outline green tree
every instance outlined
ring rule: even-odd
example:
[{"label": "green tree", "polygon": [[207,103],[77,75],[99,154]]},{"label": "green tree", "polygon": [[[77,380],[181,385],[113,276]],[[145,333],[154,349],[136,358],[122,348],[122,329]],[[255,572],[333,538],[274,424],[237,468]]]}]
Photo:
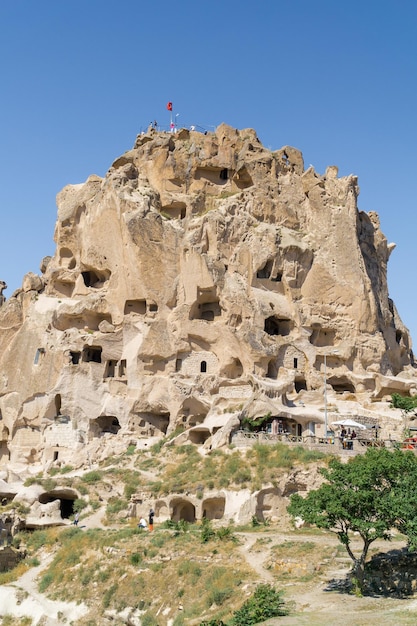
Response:
[{"label": "green tree", "polygon": [[404,422],[404,428],[403,437],[405,438],[410,436],[409,421],[417,416],[417,396],[412,397],[406,396],[396,393],[391,394],[391,408],[400,408]]},{"label": "green tree", "polygon": [[[330,460],[329,467],[320,470],[326,481],[319,489],[310,491],[305,498],[296,493],[292,496],[288,511],[293,517],[301,517],[304,521],[333,532],[337,535],[353,562],[352,574],[360,591],[363,592],[365,564],[370,545],[377,539],[390,539],[390,530],[395,528],[407,535],[410,545],[414,550],[417,546],[417,491],[414,487],[417,483],[417,459],[413,452],[397,450],[392,452],[387,449],[367,449],[366,455],[358,455],[345,464],[337,459]],[[363,541],[360,552],[354,552],[352,545],[352,533],[358,533]]]}]

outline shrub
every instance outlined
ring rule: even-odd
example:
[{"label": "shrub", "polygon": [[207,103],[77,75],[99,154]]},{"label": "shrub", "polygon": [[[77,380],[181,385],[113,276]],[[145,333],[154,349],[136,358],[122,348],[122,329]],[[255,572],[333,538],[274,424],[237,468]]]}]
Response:
[{"label": "shrub", "polygon": [[81,475],[81,479],[84,483],[93,484],[99,482],[102,478],[102,473],[99,471],[94,470],[89,472],[88,472],[82,476]]},{"label": "shrub", "polygon": [[39,591],[42,593],[47,589],[52,582],[53,578],[53,574],[49,572],[42,577],[42,578],[39,584]]},{"label": "shrub", "polygon": [[213,587],[209,592],[207,600],[209,607],[213,605],[221,606],[226,600],[230,598],[233,593],[233,589],[230,587],[226,587],[222,588],[218,587]]},{"label": "shrub", "polygon": [[74,513],[80,512],[82,510],[88,506],[88,503],[83,499],[77,498],[73,503],[73,509]]},{"label": "shrub", "polygon": [[207,518],[203,518],[202,522],[201,531],[201,542],[206,543],[211,539],[215,537],[215,532],[212,527],[211,523]]},{"label": "shrub", "polygon": [[251,626],[259,623],[273,617],[289,615],[289,610],[286,606],[282,597],[282,592],[278,592],[272,585],[266,584],[259,584],[253,595],[244,603],[240,609],[234,612],[231,624],[234,626]]},{"label": "shrub", "polygon": [[233,528],[230,526],[226,527],[222,527],[218,529],[216,533],[216,537],[220,540],[231,540],[236,542],[237,540],[236,536],[234,535]]},{"label": "shrub", "polygon": [[126,500],[115,497],[113,497],[109,499],[106,509],[106,513],[109,514],[114,514],[119,512],[127,508],[128,504]]},{"label": "shrub", "polygon": [[118,584],[114,584],[104,593],[103,598],[102,604],[104,608],[108,608],[110,604],[112,597],[115,596],[118,588]]},{"label": "shrub", "polygon": [[133,565],[137,565],[141,563],[143,559],[142,555],[140,553],[134,552],[136,553],[131,554],[130,559],[131,564]]},{"label": "shrub", "polygon": [[141,617],[141,625],[144,626],[159,626],[159,622],[157,620],[152,614],[148,613],[147,613]]}]

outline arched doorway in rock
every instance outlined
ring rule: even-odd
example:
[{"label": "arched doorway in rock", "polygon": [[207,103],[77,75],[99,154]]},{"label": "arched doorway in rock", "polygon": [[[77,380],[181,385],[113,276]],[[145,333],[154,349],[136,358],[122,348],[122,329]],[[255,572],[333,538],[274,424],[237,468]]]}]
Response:
[{"label": "arched doorway in rock", "polygon": [[59,506],[62,518],[67,519],[71,517],[74,513],[74,502],[79,496],[74,490],[70,489],[55,489],[44,493],[40,495],[38,499],[41,504],[46,504],[54,501],[59,500],[60,505]]},{"label": "arched doorway in rock", "polygon": [[207,428],[199,427],[191,428],[188,435],[189,441],[197,445],[203,445],[211,435],[211,431]]},{"label": "arched doorway in rock", "polygon": [[216,497],[208,498],[202,502],[202,517],[209,520],[220,519],[223,517],[225,509],[225,497],[221,496]]},{"label": "arched doorway in rock", "polygon": [[118,419],[114,416],[102,415],[104,416],[100,416],[94,420],[92,420],[92,425],[95,431],[95,434],[102,435],[100,434],[109,433],[115,435],[117,434],[121,427]]},{"label": "arched doorway in rock", "polygon": [[196,518],[195,515],[195,506],[188,500],[180,498],[175,498],[177,499],[172,500],[170,504],[172,512],[171,517],[172,520],[177,522],[183,520],[190,523],[194,523]]},{"label": "arched doorway in rock", "polygon": [[10,451],[8,447],[9,430],[6,426],[2,426],[4,427],[0,431],[0,465],[6,463],[10,460]]},{"label": "arched doorway in rock", "polygon": [[162,500],[158,501],[156,501],[154,507],[155,515],[158,519],[159,521],[163,521],[169,519],[170,519],[169,510],[168,506],[166,502]]},{"label": "arched doorway in rock", "polygon": [[256,507],[256,517],[259,521],[263,521],[279,515],[280,506],[286,508],[279,488],[272,487],[274,488],[267,488],[260,491],[257,496]]}]

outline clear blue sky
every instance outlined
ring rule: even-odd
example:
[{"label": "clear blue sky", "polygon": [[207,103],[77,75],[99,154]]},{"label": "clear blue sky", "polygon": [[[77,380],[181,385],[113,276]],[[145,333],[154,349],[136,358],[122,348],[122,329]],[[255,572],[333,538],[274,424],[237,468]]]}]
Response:
[{"label": "clear blue sky", "polygon": [[292,0],[209,0],[147,1],[133,0],[4,0],[0,4],[0,60],[2,93],[0,107],[0,208],[1,212],[0,277],[9,285],[5,295],[9,297],[29,270],[38,273],[41,258],[54,252],[53,232],[56,218],[55,196],[65,184],[83,182],[92,173],[104,175],[113,160],[133,145],[137,133],[152,120],[168,124],[167,100],[173,101],[180,125],[199,124],[210,128],[224,122],[239,128],[254,127],[265,146],[275,150],[288,144],[302,150],[307,167],[310,163],[322,174],[328,165],[339,165],[339,175],[357,174],[361,190],[359,209],[378,212],[388,241],[398,243],[389,263],[389,290],[417,345],[417,297],[414,255],[416,232],[417,128],[417,2],[413,0]]}]

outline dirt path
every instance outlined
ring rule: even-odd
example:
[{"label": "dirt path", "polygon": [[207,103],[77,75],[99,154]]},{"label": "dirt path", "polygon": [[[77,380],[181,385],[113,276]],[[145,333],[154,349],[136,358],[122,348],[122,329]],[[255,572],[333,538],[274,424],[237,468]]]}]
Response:
[{"label": "dirt path", "polygon": [[[375,623],[379,626],[414,626],[417,622],[417,599],[401,599],[378,597],[358,597],[334,590],[329,583],[332,579],[343,580],[350,569],[351,561],[347,556],[332,559],[333,566],[317,573],[312,579],[304,583],[298,581],[278,582],[273,573],[267,568],[271,561],[271,546],[288,541],[306,541],[315,543],[319,546],[338,546],[338,538],[328,535],[303,535],[299,533],[276,532],[254,533],[237,533],[242,543],[239,548],[247,563],[263,582],[277,582],[277,587],[284,590],[286,600],[294,606],[290,616],[273,619],[265,622],[265,626],[364,626]],[[383,551],[387,549],[386,541],[377,546]]]},{"label": "dirt path", "polygon": [[0,616],[31,617],[33,625],[52,626],[60,624],[76,623],[81,617],[87,613],[88,609],[84,604],[78,604],[74,602],[56,601],[49,600],[42,594],[38,592],[38,578],[52,559],[54,555],[47,555],[42,560],[42,564],[29,570],[13,584],[0,586]]}]

